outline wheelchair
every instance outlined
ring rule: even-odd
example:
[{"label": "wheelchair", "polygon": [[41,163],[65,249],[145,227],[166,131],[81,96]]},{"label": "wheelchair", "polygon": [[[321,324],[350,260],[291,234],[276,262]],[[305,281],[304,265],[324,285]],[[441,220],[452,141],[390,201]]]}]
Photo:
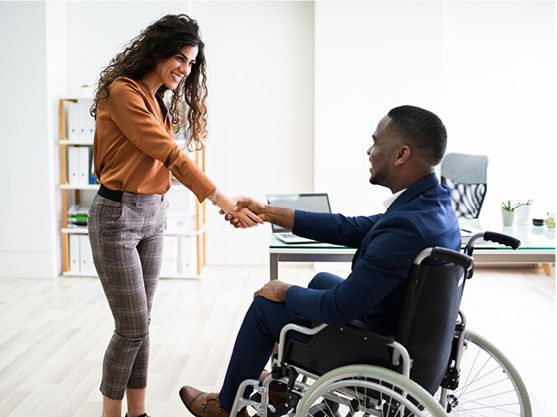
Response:
[{"label": "wheelchair", "polygon": [[[521,241],[509,236],[492,232],[483,232],[472,236],[462,253],[439,247],[425,249],[414,259],[396,332],[392,337],[373,333],[367,324],[356,321],[344,326],[336,326],[323,324],[310,328],[294,324],[286,325],[281,331],[277,354],[272,358],[272,372],[263,380],[245,380],[239,388],[231,412],[233,417],[242,409],[254,410],[258,417],[277,417],[288,414],[293,417],[333,417],[482,416],[496,417],[514,415],[524,417],[532,417],[530,401],[526,388],[518,372],[508,359],[488,340],[468,329],[465,316],[459,309],[465,282],[473,276],[473,246],[480,238],[517,249]],[[284,390],[281,403],[273,403],[270,388],[278,385]],[[248,398],[244,398],[244,391],[251,386],[255,392]]]}]

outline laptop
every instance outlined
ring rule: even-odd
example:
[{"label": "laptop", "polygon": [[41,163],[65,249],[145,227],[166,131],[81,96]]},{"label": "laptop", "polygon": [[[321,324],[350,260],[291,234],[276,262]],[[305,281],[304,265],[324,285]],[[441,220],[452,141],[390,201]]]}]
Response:
[{"label": "laptop", "polygon": [[[266,197],[269,204],[277,206],[315,212],[331,213],[328,193],[303,193],[301,194],[268,194]],[[272,224],[272,232],[275,237],[285,243],[293,244],[314,243],[316,242],[313,240],[295,235],[289,230],[276,225]]]}]

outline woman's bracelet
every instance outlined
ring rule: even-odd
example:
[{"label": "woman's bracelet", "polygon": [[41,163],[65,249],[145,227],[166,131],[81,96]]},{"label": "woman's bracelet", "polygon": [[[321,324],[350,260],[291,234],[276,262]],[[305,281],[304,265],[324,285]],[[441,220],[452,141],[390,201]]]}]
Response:
[{"label": "woman's bracelet", "polygon": [[220,190],[217,188],[214,193],[211,199],[211,201],[213,205],[217,205],[218,198],[220,197]]}]

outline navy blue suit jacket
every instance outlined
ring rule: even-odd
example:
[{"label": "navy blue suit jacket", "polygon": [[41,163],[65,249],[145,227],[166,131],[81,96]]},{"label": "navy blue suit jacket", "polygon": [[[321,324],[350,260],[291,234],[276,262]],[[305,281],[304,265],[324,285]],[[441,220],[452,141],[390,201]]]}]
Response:
[{"label": "navy blue suit jacket", "polygon": [[440,184],[435,174],[430,174],[411,185],[395,200],[385,213],[371,216],[346,217],[338,214],[296,211],[293,232],[298,235],[324,242],[358,248],[353,260],[351,273],[346,279],[328,290],[319,290],[293,286],[286,293],[286,309],[295,317],[321,323],[345,324],[355,319],[364,321],[371,325],[376,332],[387,334],[393,333],[396,325],[413,259],[424,247],[439,246],[459,251],[461,240],[459,227],[451,202],[450,191]]}]

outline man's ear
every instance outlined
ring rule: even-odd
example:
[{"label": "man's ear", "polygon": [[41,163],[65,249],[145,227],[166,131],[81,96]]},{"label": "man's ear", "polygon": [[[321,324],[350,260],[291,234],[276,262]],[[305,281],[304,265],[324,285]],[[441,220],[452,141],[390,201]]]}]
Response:
[{"label": "man's ear", "polygon": [[396,165],[400,165],[406,163],[409,159],[412,153],[411,148],[407,145],[403,145],[399,148],[395,164]]}]

